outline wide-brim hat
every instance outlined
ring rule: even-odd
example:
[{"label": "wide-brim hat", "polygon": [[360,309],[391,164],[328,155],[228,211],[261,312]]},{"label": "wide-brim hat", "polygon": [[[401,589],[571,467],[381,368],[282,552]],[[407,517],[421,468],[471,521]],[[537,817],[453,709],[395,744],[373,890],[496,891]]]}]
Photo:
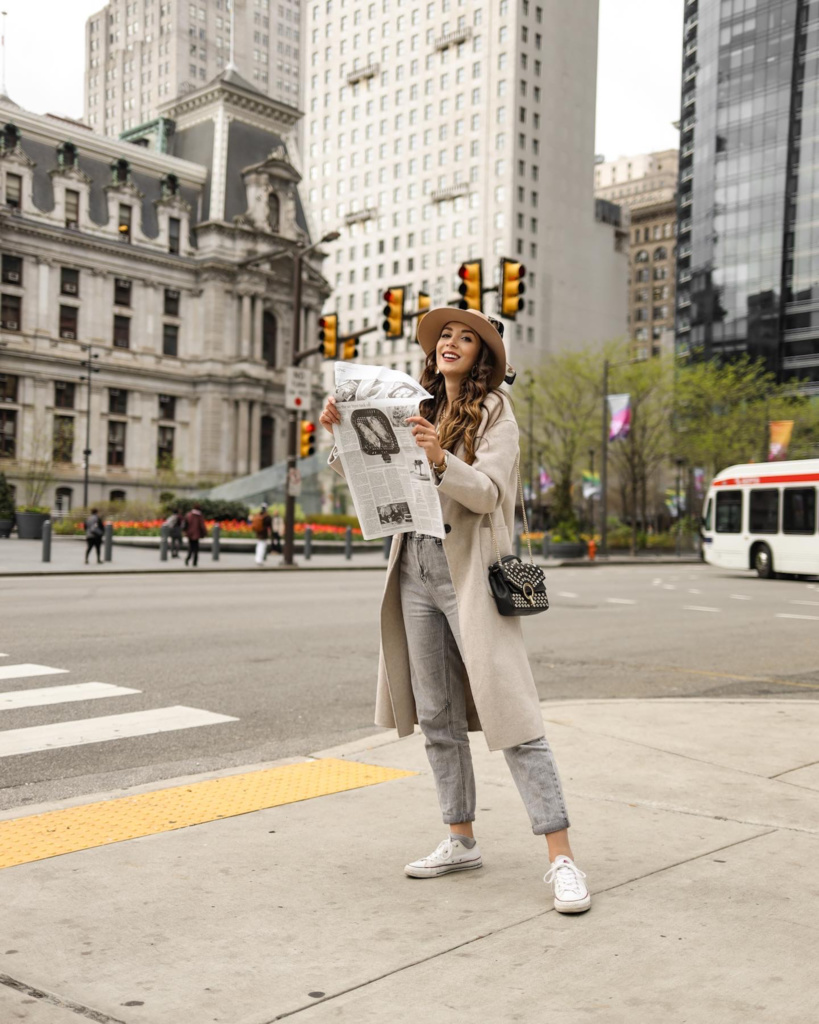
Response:
[{"label": "wide-brim hat", "polygon": [[503,326],[502,322],[480,311],[447,306],[433,308],[424,315],[417,331],[417,340],[427,356],[435,349],[443,329],[447,323],[454,322],[460,323],[472,328],[487,345],[494,359],[494,371],[490,380],[491,387],[499,387],[504,380],[506,373],[507,358],[503,338]]}]

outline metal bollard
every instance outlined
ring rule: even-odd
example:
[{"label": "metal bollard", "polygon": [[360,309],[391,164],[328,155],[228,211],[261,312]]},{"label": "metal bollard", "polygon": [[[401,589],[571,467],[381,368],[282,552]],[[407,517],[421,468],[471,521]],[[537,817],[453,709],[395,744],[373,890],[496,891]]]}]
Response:
[{"label": "metal bollard", "polygon": [[392,536],[388,536],[384,538],[383,548],[384,556],[385,560],[389,558],[391,550],[392,542]]},{"label": "metal bollard", "polygon": [[212,530],[212,534],[211,553],[213,561],[218,561],[220,557],[220,549],[221,529],[220,524],[215,523]]},{"label": "metal bollard", "polygon": [[350,560],[352,557],[352,528],[347,525],[345,532],[345,559]]},{"label": "metal bollard", "polygon": [[168,557],[168,542],[169,528],[165,525],[160,526],[160,545],[159,549],[160,553],[160,561],[167,561]]},{"label": "metal bollard", "polygon": [[522,541],[520,532],[516,532],[515,537],[515,555],[519,560],[521,557],[521,547]]},{"label": "metal bollard", "polygon": [[304,531],[304,539],[303,552],[305,560],[310,560],[312,553],[312,536],[313,532],[311,526],[307,525]]},{"label": "metal bollard", "polygon": [[51,552],[52,524],[50,518],[43,523],[42,532],[42,562],[51,562]]},{"label": "metal bollard", "polygon": [[113,532],[113,527],[111,523],[106,523],[104,529],[104,562],[112,562]]}]

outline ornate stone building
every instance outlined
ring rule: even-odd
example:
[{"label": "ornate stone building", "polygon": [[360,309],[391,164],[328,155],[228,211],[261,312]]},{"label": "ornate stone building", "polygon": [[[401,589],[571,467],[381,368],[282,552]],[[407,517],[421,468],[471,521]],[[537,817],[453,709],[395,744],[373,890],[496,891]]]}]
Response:
[{"label": "ornate stone building", "polygon": [[[163,488],[182,492],[259,470],[285,457],[284,369],[291,359],[293,252],[310,241],[299,193],[300,177],[288,157],[297,111],[256,91],[233,70],[164,107],[143,135],[126,142],[100,137],[76,122],[26,112],[0,98],[0,254],[2,261],[2,314],[0,318],[0,463],[23,503],[25,472],[49,462],[53,479],[43,500],[63,510],[82,503],[86,428],[90,426],[89,501],[152,498]],[[317,316],[330,290],[318,269],[323,255],[318,252],[304,261],[302,338],[315,336]],[[84,363],[89,345],[94,356],[88,421]],[[272,261],[243,268],[242,261],[266,251],[279,253]]]}]

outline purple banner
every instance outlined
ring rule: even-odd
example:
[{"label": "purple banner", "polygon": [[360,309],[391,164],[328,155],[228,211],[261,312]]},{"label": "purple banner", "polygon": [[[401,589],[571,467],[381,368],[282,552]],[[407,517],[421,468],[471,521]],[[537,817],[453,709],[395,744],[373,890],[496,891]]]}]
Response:
[{"label": "purple banner", "polygon": [[621,439],[626,439],[629,435],[631,423],[630,394],[625,394],[607,395],[610,414],[609,441],[615,441]]}]

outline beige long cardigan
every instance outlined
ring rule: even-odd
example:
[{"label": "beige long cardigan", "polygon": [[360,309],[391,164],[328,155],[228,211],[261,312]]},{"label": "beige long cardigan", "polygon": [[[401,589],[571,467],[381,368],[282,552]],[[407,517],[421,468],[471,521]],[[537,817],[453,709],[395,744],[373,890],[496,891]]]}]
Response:
[{"label": "beige long cardigan", "polygon": [[[496,560],[487,513],[492,513],[502,556],[510,553],[517,479],[515,466],[519,448],[519,430],[509,400],[491,394],[484,407],[475,459],[470,466],[462,459],[463,448],[448,456],[448,467],[438,483],[444,523],[450,527],[443,544],[457,600],[466,676],[469,730],[483,730],[489,749],[496,750],[514,746],[544,735],[538,697],[523,640],[520,618],[500,616],[488,585],[488,566]],[[400,737],[412,733],[417,717],[411,683],[410,664],[400,598],[400,566],[404,534],[393,537],[380,616],[381,640],[375,718],[376,725],[396,728]],[[342,473],[340,460],[331,455],[330,463],[337,472]]]}]

